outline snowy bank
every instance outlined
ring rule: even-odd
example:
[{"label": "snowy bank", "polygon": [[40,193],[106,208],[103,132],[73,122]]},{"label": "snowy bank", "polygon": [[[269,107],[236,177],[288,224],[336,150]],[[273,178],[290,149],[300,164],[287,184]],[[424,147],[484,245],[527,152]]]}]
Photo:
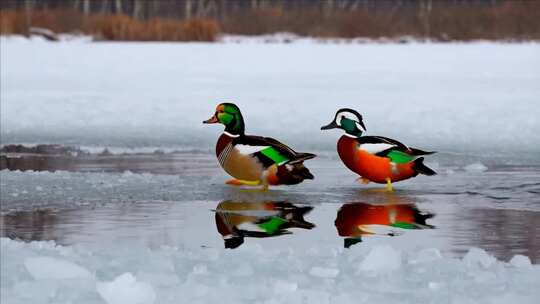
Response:
[{"label": "snowy bank", "polygon": [[[180,299],[186,303],[306,303],[441,303],[535,303],[540,296],[540,266],[531,264],[525,256],[516,256],[509,262],[497,260],[481,249],[473,248],[461,259],[446,258],[436,249],[425,249],[413,252],[403,252],[389,246],[348,249],[331,248],[321,244],[303,253],[295,252],[290,248],[263,248],[259,246],[245,247],[233,251],[220,248],[189,249],[164,247],[154,250],[146,248],[118,248],[107,250],[93,251],[80,247],[62,247],[50,242],[38,242],[24,243],[4,238],[1,241],[2,260],[1,283],[2,303],[170,303],[176,303]],[[37,260],[44,269],[52,269],[48,274],[41,269],[31,266]]]}]

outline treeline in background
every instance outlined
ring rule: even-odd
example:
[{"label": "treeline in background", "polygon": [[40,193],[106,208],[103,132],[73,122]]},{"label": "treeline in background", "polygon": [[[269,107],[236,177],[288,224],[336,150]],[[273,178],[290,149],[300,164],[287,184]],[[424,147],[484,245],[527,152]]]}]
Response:
[{"label": "treeline in background", "polygon": [[497,40],[508,41],[521,41],[540,40],[540,0],[175,0],[1,0],[0,5],[1,16],[0,25],[0,34],[26,34],[37,33],[54,40],[54,33],[75,33],[91,35],[100,40],[151,41],[214,41],[222,34],[259,35],[280,32],[288,32],[304,36],[327,38],[333,37],[350,38],[393,38],[410,37],[420,40],[443,41]]}]

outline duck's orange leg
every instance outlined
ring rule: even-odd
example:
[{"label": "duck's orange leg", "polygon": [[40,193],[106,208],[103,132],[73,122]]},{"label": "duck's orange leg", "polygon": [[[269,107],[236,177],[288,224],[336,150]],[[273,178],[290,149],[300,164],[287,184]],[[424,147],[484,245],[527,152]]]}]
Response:
[{"label": "duck's orange leg", "polygon": [[386,188],[388,192],[393,192],[393,188],[392,183],[390,178],[386,178]]}]

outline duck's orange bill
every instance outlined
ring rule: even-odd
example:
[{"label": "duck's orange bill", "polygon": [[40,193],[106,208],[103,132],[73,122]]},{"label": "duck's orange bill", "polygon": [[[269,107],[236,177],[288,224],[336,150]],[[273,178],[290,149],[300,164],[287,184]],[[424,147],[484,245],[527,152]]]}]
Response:
[{"label": "duck's orange bill", "polygon": [[211,118],[202,122],[205,124],[210,124],[219,122],[218,117],[217,119],[217,115],[216,117],[215,115],[211,117]]}]

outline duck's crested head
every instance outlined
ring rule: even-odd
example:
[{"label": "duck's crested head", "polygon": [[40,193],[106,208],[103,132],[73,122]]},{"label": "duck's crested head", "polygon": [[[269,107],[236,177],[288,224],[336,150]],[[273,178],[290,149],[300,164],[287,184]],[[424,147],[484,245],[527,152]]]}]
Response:
[{"label": "duck's crested head", "polygon": [[363,120],[362,115],[354,109],[346,108],[340,108],[336,113],[333,121],[325,126],[321,127],[321,130],[327,130],[337,128],[342,129],[348,134],[354,136],[361,136],[366,130]]},{"label": "duck's crested head", "polygon": [[225,131],[231,134],[239,135],[244,133],[244,123],[242,115],[238,106],[233,103],[220,103],[216,108],[214,115],[209,119],[202,122],[206,124],[220,123],[225,125]]}]

